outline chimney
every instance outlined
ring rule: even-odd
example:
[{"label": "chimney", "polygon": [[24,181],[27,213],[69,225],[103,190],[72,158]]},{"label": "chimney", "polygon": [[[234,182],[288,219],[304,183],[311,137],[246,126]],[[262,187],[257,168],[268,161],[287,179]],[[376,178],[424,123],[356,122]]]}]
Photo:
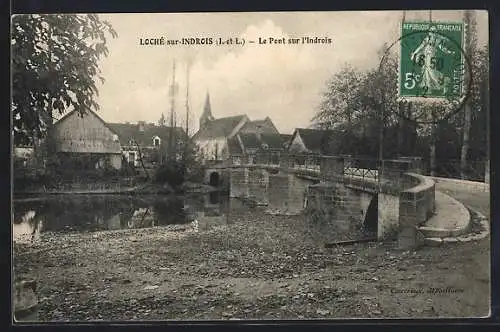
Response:
[{"label": "chimney", "polygon": [[145,128],[145,122],[143,121],[138,121],[138,125],[139,129],[140,132],[144,132]]}]

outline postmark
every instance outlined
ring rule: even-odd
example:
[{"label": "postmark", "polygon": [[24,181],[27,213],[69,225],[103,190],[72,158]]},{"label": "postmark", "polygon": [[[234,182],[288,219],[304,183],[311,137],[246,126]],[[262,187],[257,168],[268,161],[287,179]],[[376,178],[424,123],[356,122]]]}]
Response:
[{"label": "postmark", "polygon": [[397,114],[419,124],[431,124],[445,121],[461,110],[463,105],[470,96],[473,77],[471,67],[471,62],[464,49],[464,23],[434,22],[406,22],[401,25],[401,37],[388,46],[379,65],[379,71],[383,70],[389,55],[397,50],[398,56],[398,70],[397,95],[398,101],[404,104],[412,103],[416,105],[411,118],[404,114]]}]

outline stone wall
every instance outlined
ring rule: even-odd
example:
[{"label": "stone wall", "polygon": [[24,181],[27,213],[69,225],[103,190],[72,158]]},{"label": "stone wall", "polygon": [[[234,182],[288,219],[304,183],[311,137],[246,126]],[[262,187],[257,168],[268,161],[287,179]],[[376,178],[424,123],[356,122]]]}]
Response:
[{"label": "stone wall", "polygon": [[341,183],[320,183],[308,187],[307,195],[307,211],[310,216],[311,222],[320,224],[331,241],[359,238],[363,236],[362,231],[369,206],[374,196],[374,194],[350,188]]},{"label": "stone wall", "polygon": [[426,222],[435,212],[435,183],[432,179],[413,173],[408,173],[407,175],[416,179],[420,182],[417,185],[400,193],[399,201],[399,235],[398,239],[401,247],[412,247],[418,244],[417,241],[416,228]]},{"label": "stone wall", "polygon": [[269,188],[269,175],[267,169],[257,168],[248,168],[248,198],[253,201],[259,205],[268,205],[269,201],[268,186]]},{"label": "stone wall", "polygon": [[331,157],[322,157],[320,161],[320,180],[323,182],[339,181],[343,181],[344,169],[344,157]]},{"label": "stone wall", "polygon": [[383,193],[378,193],[378,221],[377,236],[379,240],[384,240],[396,236],[398,231],[399,225],[399,215],[400,201],[399,196]]},{"label": "stone wall", "polygon": [[248,179],[249,172],[248,168],[232,168],[230,171],[230,197],[237,198],[248,198],[249,194]]},{"label": "stone wall", "polygon": [[268,175],[269,182],[268,189],[268,210],[273,213],[288,214],[294,215],[295,214],[300,214],[305,208],[306,193],[308,187],[313,184],[313,181],[301,178],[292,173],[282,172],[281,173]]}]

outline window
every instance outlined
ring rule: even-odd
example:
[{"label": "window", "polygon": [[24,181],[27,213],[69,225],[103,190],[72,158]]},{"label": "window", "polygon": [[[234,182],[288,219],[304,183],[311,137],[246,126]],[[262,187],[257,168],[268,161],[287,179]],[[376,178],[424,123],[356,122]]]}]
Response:
[{"label": "window", "polygon": [[241,158],[239,157],[234,156],[233,159],[233,164],[236,165],[241,165]]},{"label": "window", "polygon": [[134,164],[135,160],[135,152],[129,152],[129,156],[128,160],[130,164]]},{"label": "window", "polygon": [[160,146],[160,138],[158,136],[154,136],[156,137],[153,137],[153,146],[158,147]]}]

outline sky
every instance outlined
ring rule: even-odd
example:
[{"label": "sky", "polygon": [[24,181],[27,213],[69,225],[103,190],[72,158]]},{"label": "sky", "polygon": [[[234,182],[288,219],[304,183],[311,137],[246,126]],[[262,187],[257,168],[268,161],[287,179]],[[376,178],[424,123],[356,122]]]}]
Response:
[{"label": "sky", "polygon": [[[378,52],[385,43],[391,44],[399,38],[399,27],[403,15],[403,11],[371,11],[367,12],[313,12],[245,13],[100,14],[101,19],[109,21],[118,34],[117,39],[107,39],[109,55],[100,61],[100,69],[105,81],[99,88],[98,102],[100,106],[98,113],[106,122],[157,122],[163,112],[167,118],[171,108],[169,90],[172,79],[174,59],[176,66],[175,74],[178,86],[175,107],[178,117],[177,124],[185,126],[186,83],[189,72],[189,89],[190,127],[193,132],[198,129],[198,120],[202,112],[207,91],[210,95],[212,113],[215,118],[245,114],[252,120],[262,119],[269,116],[281,133],[291,133],[294,128],[304,128],[310,126],[328,79],[347,63],[362,70],[378,67]],[[302,36],[326,38],[331,38],[332,44],[266,45],[253,44],[216,46],[212,45],[185,46],[159,45],[140,45],[140,38],[163,38],[167,39],[212,37],[214,39],[236,37],[248,40]],[[488,43],[488,20],[486,11],[476,11],[478,42],[483,45]],[[432,20],[459,21],[463,16],[462,10],[431,11]],[[406,11],[406,20],[419,20],[428,19],[430,11]]]}]

